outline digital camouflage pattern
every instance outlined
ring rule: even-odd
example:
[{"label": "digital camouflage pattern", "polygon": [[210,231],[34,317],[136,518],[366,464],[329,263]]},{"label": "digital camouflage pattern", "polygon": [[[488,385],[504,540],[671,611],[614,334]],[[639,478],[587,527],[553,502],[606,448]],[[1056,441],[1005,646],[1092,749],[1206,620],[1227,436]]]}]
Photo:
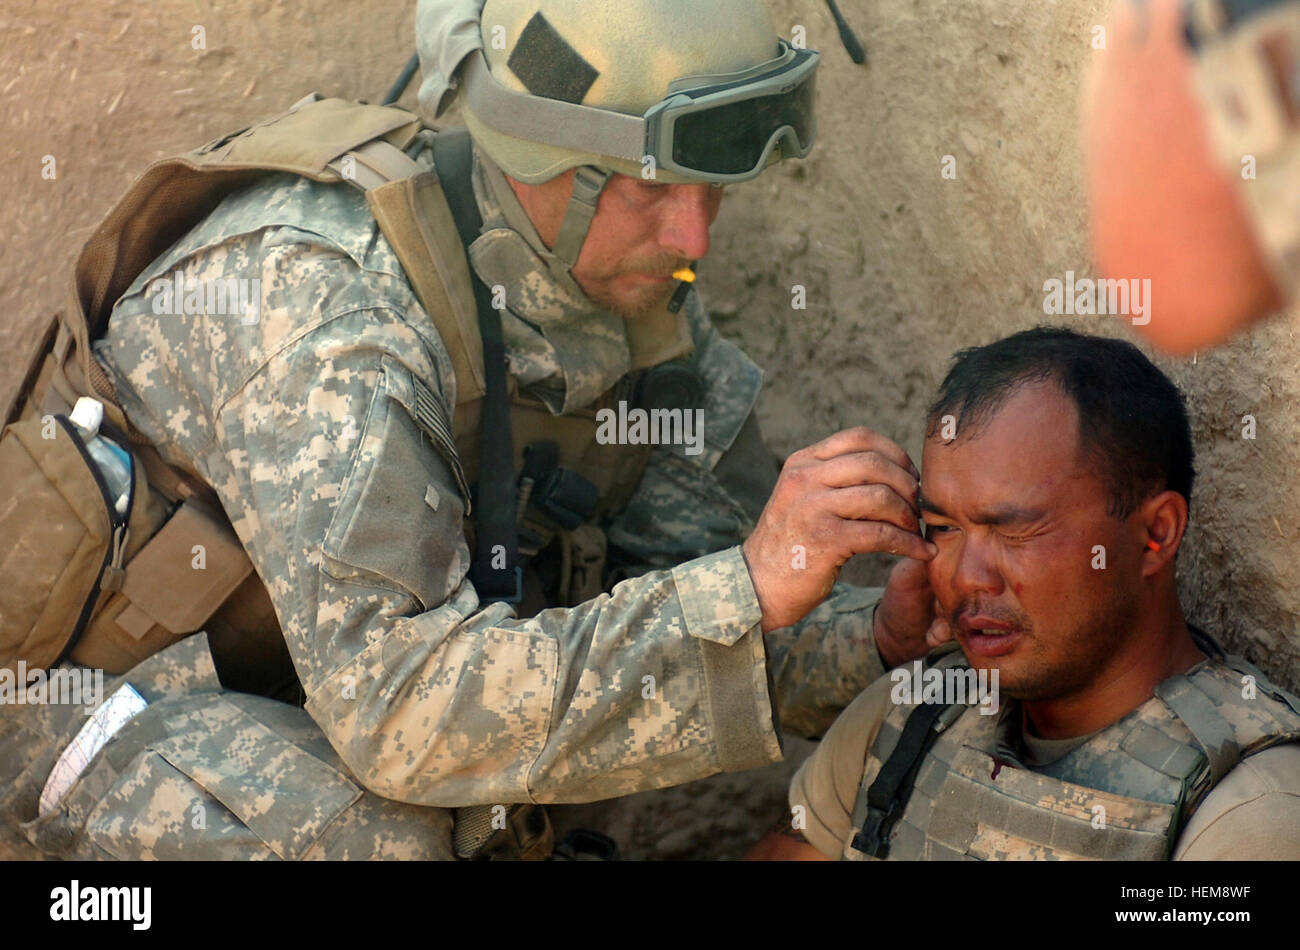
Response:
[{"label": "digital camouflage pattern", "polygon": [[1290,0],[1247,12],[1231,22],[1224,20],[1222,7],[1210,0],[1198,0],[1188,6],[1193,28],[1204,38],[1197,49],[1194,88],[1201,101],[1214,146],[1226,170],[1239,185],[1239,193],[1279,285],[1293,300],[1300,292],[1300,130],[1294,118],[1300,111],[1300,89],[1294,79],[1294,66],[1300,53],[1300,3]]},{"label": "digital camouflage pattern", "polygon": [[[143,753],[129,726],[72,792],[92,813],[86,842],[60,850],[29,827],[27,837],[50,853],[125,857],[272,854],[281,857],[411,855],[445,850],[447,812],[402,807],[597,800],[775,762],[782,756],[775,719],[804,734],[820,734],[857,692],[882,672],[870,621],[880,591],[841,587],[799,626],[761,636],[759,608],[740,550],[776,478],[751,415],[762,374],[735,346],[721,339],[691,295],[692,362],[706,381],[704,454],[657,446],[636,495],[606,527],[623,582],[590,602],[518,620],[507,605],[482,606],[469,580],[463,502],[453,476],[414,420],[414,381],[440,396],[449,418],[457,401],[449,356],[359,193],[281,174],[235,194],[142,273],[118,303],[97,353],[114,377],[128,416],[171,463],[195,470],[215,488],[273,601],[307,699],[306,712],[214,689],[197,637],[155,657],[125,678],[138,688],[162,664],[183,696],[140,714],[160,727]],[[528,257],[529,245],[501,232],[502,206],[515,199],[492,192],[481,169],[475,175],[487,231],[472,253],[487,282],[507,287],[509,368],[525,388],[564,410],[585,405],[645,357],[636,330],[557,289]],[[178,271],[187,278],[260,280],[259,307],[251,314],[160,313],[154,287]],[[42,781],[62,743],[14,721],[7,710],[0,725],[29,746],[27,765]],[[206,831],[185,826],[186,808],[210,800]],[[24,821],[35,813],[25,801],[11,803]],[[780,709],[769,704],[769,675]]]},{"label": "digital camouflage pattern", "polygon": [[[450,857],[451,820],[446,812],[388,801],[358,787],[342,770],[339,759],[305,711],[286,704],[221,690],[203,635],[195,635],[150,658],[127,675],[106,684],[105,697],[129,681],[150,704],[120,731],[49,815],[5,831],[0,854],[6,857],[50,856],[71,859],[293,859],[376,858],[437,859]],[[86,720],[81,706],[30,707],[19,733],[5,737],[7,775],[0,808],[5,815],[35,815],[37,799],[56,756]]]},{"label": "digital camouflage pattern", "polygon": [[[983,715],[971,705],[935,741],[918,770],[915,787],[890,840],[889,860],[1062,860],[1066,859],[1159,860],[1168,857],[1185,819],[1242,756],[1285,742],[1300,742],[1300,701],[1279,692],[1255,668],[1256,690],[1248,699],[1243,694],[1241,660],[1206,658],[1188,671],[1158,684],[1155,696],[1115,723],[1089,736],[1032,746],[1023,740],[1021,703],[1005,702],[996,717]],[[865,794],[898,742],[914,703],[893,705],[868,752],[853,820],[856,833],[865,815]],[[1209,754],[1227,757],[1212,771],[1207,753],[1176,709],[1193,718],[1196,732],[1220,738]],[[844,859],[872,860],[852,847],[853,833],[844,843]],[[965,665],[961,651],[953,651],[936,666]],[[1039,762],[1043,746],[1054,750]],[[1179,696],[1196,697],[1186,705]]]}]

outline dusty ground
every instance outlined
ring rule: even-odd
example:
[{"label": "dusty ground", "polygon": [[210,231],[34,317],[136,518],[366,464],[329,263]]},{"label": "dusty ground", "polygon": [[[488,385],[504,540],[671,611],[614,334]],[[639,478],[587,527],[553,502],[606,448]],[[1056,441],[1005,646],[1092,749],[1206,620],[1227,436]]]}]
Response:
[{"label": "dusty ground", "polygon": [[[779,0],[771,4],[782,32],[805,25],[810,46],[824,50],[820,145],[810,160],[734,190],[716,229],[715,251],[701,273],[718,325],[770,371],[761,413],[772,447],[785,453],[843,426],[865,423],[891,435],[919,457],[922,410],[954,350],[1044,322],[1042,284],[1089,268],[1075,131],[1077,90],[1095,25],[1105,22],[1103,2],[1037,3],[1007,0],[840,0],[871,52],[868,67],[851,65],[820,2]],[[278,111],[309,92],[380,99],[410,53],[414,2],[123,0],[7,0],[0,15],[0,107],[5,175],[0,188],[9,229],[0,247],[0,399],[6,398],[41,317],[59,306],[78,245],[146,163]],[[1292,687],[1300,685],[1300,508],[1294,497],[1300,462],[1300,350],[1293,315],[1195,362],[1162,363],[1190,396],[1201,474],[1181,570],[1188,615]],[[617,835],[629,855],[640,857],[732,857],[780,813],[787,776],[811,745],[793,741],[786,765],[558,814],[562,826],[582,822]],[[1099,333],[1126,333],[1112,318],[1064,318]],[[1241,417],[1250,412],[1259,422],[1256,441],[1241,439]],[[791,310],[792,286],[807,288],[808,310]],[[882,564],[854,565],[858,580],[879,578]],[[956,159],[957,180],[941,179],[941,161]],[[57,179],[40,177],[46,155],[56,158]],[[197,26],[204,27],[206,51],[191,48]]]}]

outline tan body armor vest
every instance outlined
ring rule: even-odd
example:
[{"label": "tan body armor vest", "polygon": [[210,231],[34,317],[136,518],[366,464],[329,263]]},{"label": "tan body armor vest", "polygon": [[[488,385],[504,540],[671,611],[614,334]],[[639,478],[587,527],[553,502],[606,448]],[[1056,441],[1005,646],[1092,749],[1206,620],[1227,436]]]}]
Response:
[{"label": "tan body armor vest", "polygon": [[[1228,657],[1208,639],[1210,659],[1157,685],[1153,698],[1054,762],[1032,770],[998,757],[997,715],[981,715],[978,705],[953,706],[932,727],[938,734],[920,762],[911,793],[886,838],[888,860],[961,860],[1053,859],[1165,860],[1170,857],[1180,831],[1205,796],[1242,758],[1281,743],[1300,741],[1300,700],[1271,685],[1261,672],[1239,657]],[[852,819],[853,832],[843,856],[851,860],[875,860],[859,848],[876,839],[861,834],[872,822],[869,789],[899,744],[908,719],[925,707],[900,703],[892,707],[869,752]],[[935,670],[968,668],[961,650],[952,650],[932,665]],[[1243,676],[1253,677],[1254,695],[1243,699]]]},{"label": "tan body armor vest", "polygon": [[[224,683],[231,688],[284,698],[284,683],[265,674],[292,677],[292,665],[269,597],[212,491],[195,471],[171,467],[125,417],[110,380],[89,345],[102,333],[115,302],[143,269],[234,191],[271,172],[290,172],[325,183],[348,183],[361,190],[451,357],[459,395],[452,420],[432,392],[416,392],[416,420],[456,477],[471,517],[469,492],[478,464],[478,424],[485,388],[482,345],[468,262],[438,178],[408,157],[431,134],[406,110],[310,97],[280,116],[150,167],[92,235],[78,261],[70,307],[51,321],[4,421],[0,451],[0,535],[18,540],[5,563],[8,590],[0,595],[0,667],[47,668],[64,657],[117,675],[187,635],[206,629]],[[614,395],[578,414],[554,417],[541,402],[520,393],[511,379],[511,413],[517,471],[529,443],[556,442],[560,465],[595,484],[601,499],[590,521],[626,502],[641,479],[650,451],[597,443],[595,415]],[[117,518],[81,442],[63,418],[83,394],[105,404],[105,434],[133,454],[135,481],[126,518]],[[604,536],[590,524],[568,533],[530,512],[532,535],[542,547],[559,537],[563,567],[559,598],[570,605],[600,592]],[[205,570],[190,569],[196,544],[205,548]],[[520,609],[523,615],[547,605],[535,603]]]}]

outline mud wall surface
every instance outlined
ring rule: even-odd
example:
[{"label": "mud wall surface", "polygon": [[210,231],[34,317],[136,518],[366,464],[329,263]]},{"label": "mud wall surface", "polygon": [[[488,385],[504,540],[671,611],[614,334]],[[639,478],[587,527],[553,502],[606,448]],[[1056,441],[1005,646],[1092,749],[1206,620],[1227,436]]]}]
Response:
[{"label": "mud wall surface", "polygon": [[[954,351],[1044,322],[1063,322],[1091,332],[1129,335],[1113,317],[1045,317],[1043,282],[1090,274],[1076,126],[1079,84],[1108,4],[1089,0],[1058,3],[988,0],[843,0],[840,5],[869,47],[869,66],[851,64],[822,2],[773,0],[776,23],[787,37],[799,26],[825,57],[820,89],[820,143],[812,156],[731,191],[715,231],[714,252],[701,268],[701,285],[719,326],[769,371],[760,410],[770,445],[782,455],[847,425],[866,424],[895,438],[919,459],[923,410]],[[379,100],[411,52],[414,2],[126,0],[8,0],[0,14],[0,150],[8,173],[0,182],[8,230],[0,244],[0,400],[9,398],[21,362],[47,316],[63,302],[75,253],[97,222],[148,163],[280,111],[308,92]],[[1300,508],[1294,494],[1300,469],[1300,351],[1294,314],[1195,361],[1159,361],[1190,397],[1200,476],[1180,569],[1187,615],[1293,688],[1300,684]],[[615,834],[631,857],[733,857],[783,813],[785,783],[812,744],[792,739],[784,765],[555,813],[561,828],[582,824]],[[885,563],[865,558],[849,570],[860,583],[881,580]],[[1256,439],[1241,438],[1246,414],[1256,417]],[[807,309],[793,310],[796,286],[804,288]]]}]

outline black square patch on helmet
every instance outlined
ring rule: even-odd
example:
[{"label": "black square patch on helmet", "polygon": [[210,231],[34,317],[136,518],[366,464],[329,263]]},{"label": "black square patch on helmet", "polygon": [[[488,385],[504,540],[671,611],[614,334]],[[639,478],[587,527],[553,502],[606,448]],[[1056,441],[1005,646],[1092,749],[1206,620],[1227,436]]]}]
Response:
[{"label": "black square patch on helmet", "polygon": [[565,41],[539,11],[529,20],[506,63],[532,95],[580,104],[600,74],[571,46]]}]

